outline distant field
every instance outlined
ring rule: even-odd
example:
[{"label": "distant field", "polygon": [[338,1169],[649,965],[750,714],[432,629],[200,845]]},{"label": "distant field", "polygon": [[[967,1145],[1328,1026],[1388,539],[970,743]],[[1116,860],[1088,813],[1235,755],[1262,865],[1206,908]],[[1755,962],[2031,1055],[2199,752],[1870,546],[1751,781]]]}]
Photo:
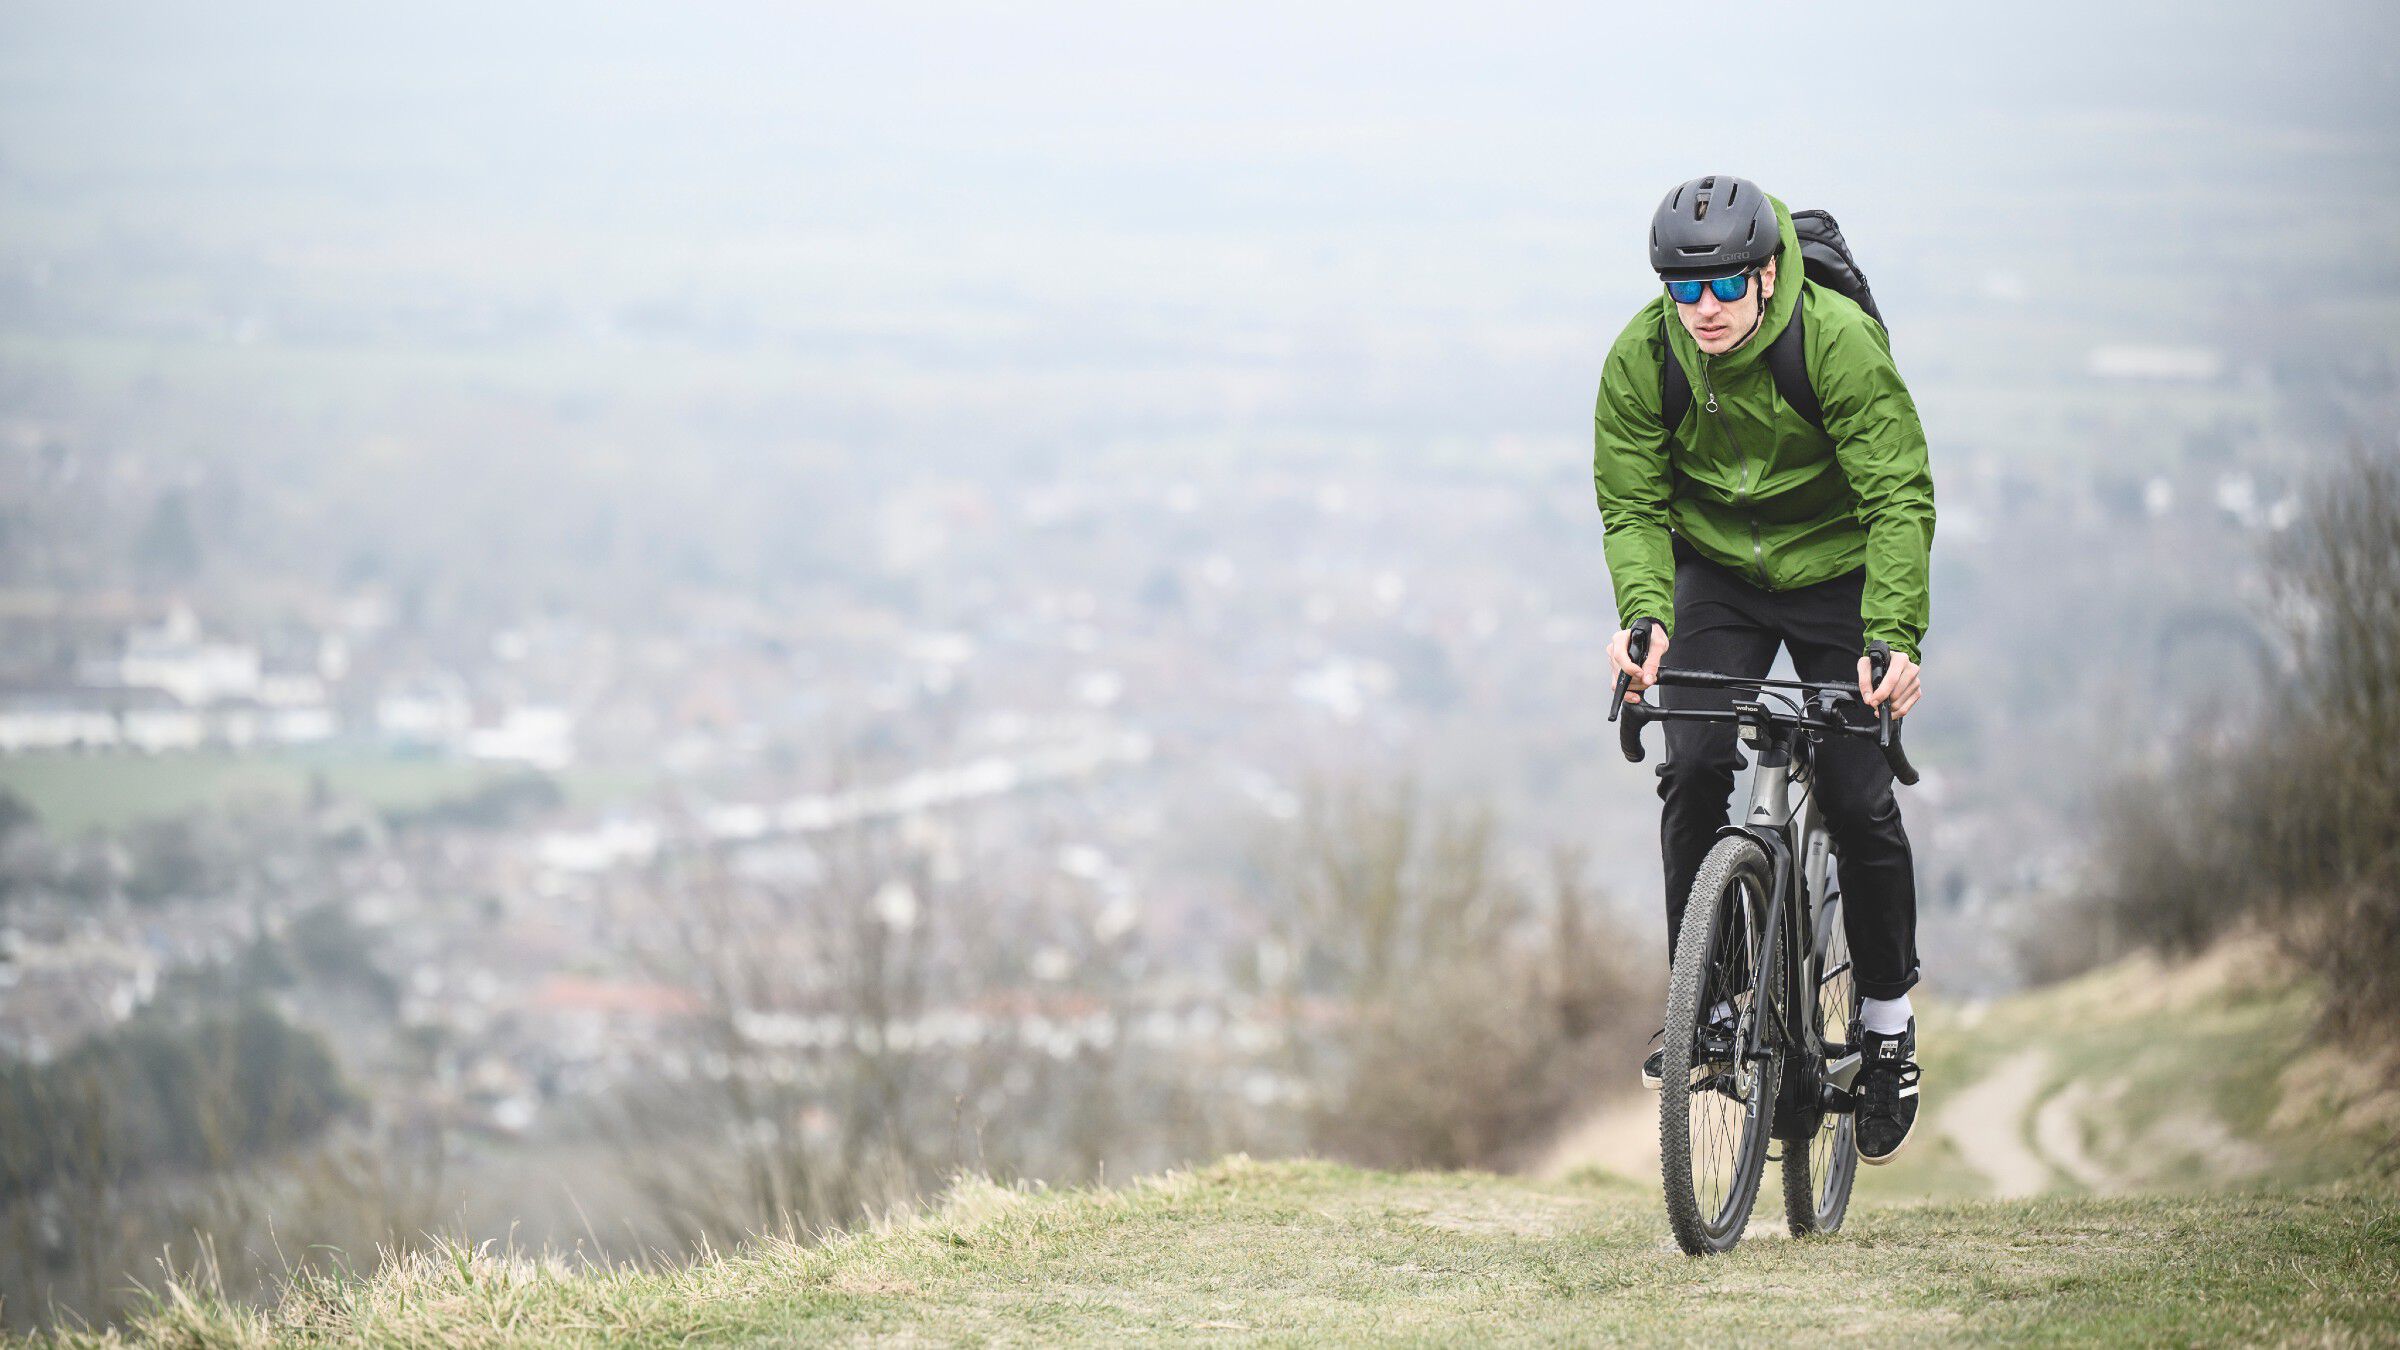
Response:
[{"label": "distant field", "polygon": [[[71,836],[92,829],[113,830],[141,820],[177,815],[202,805],[251,798],[301,799],[320,775],[332,792],[383,809],[425,806],[523,771],[515,767],[442,758],[401,756],[359,748],[317,748],[248,753],[213,749],[150,755],[109,753],[35,753],[0,757],[0,785],[29,802],[52,832]],[[558,778],[570,801],[589,805],[639,790],[639,776],[573,769]]]}]

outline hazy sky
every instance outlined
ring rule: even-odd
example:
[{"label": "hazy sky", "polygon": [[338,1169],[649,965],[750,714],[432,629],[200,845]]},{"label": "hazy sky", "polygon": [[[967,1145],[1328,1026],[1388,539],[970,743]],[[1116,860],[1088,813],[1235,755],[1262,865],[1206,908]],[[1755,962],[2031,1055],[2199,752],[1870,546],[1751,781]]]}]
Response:
[{"label": "hazy sky", "polygon": [[[2205,344],[2247,340],[2309,280],[2342,274],[2329,330],[2390,347],[2400,280],[2400,7],[2365,3],[1847,7],[1797,26],[1789,7],[1529,5],[611,5],[15,4],[0,11],[0,334],[40,358],[58,338],[281,343],[410,342],[454,363],[486,332],[578,360],[648,314],[726,337],[697,379],[740,376],[724,352],[746,332],[770,334],[777,359],[743,378],[771,390],[804,378],[887,412],[924,405],[915,380],[933,370],[970,424],[1006,408],[1100,409],[1112,392],[1020,380],[977,394],[961,371],[1099,369],[1122,391],[1168,367],[1199,374],[1182,391],[1125,394],[1125,409],[1239,409],[1262,382],[1283,381],[1283,403],[1348,399],[1350,423],[1576,437],[1604,343],[1652,288],[1642,233],[1657,198],[1687,175],[1729,170],[1844,220],[1938,412],[1945,370],[2021,367],[2029,384],[2078,368],[2089,343],[2150,336]],[[1999,303],[2059,327],[2040,342],[1977,317]],[[540,362],[492,360],[492,377],[533,379]],[[302,389],[286,369],[250,362],[267,388]],[[172,377],[180,355],[144,349]]]},{"label": "hazy sky", "polygon": [[[2316,4],[1858,6],[1796,26],[1789,7],[1538,5],[621,5],[23,4],[0,13],[0,168],[17,194],[48,202],[179,208],[229,241],[286,243],[322,223],[300,206],[336,207],[350,229],[438,216],[503,232],[654,222],[707,238],[862,229],[970,243],[1026,222],[1128,232],[1470,227],[1490,241],[1513,220],[1633,224],[1672,180],[1721,167],[1786,191],[1942,224],[1960,197],[1984,206],[2033,151],[2085,160],[2032,167],[2081,173],[2105,218],[2110,183],[2138,198],[2144,176],[2208,162],[2150,162],[2156,137],[2272,136],[2298,156],[2343,155],[2367,186],[2389,187],[2400,99],[2400,6]],[[1595,260],[1639,257],[1621,234],[1595,245]],[[984,258],[998,280],[1026,262]]]}]

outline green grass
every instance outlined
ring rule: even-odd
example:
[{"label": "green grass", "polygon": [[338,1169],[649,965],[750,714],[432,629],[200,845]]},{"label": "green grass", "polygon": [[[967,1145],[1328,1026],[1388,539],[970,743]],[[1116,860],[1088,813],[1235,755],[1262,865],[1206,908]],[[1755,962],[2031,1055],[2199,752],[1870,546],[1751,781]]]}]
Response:
[{"label": "green grass", "polygon": [[2282,1195],[2186,1195],[1864,1207],[1843,1236],[1804,1242],[1757,1236],[1729,1256],[1696,1261],[1672,1250],[1654,1197],[1624,1182],[1537,1183],[1477,1174],[1381,1174],[1316,1162],[1262,1163],[1236,1159],[1111,1190],[1025,1193],[967,1181],[925,1214],[816,1246],[767,1239],[679,1270],[601,1270],[453,1248],[405,1259],[368,1280],[306,1283],[267,1313],[242,1312],[185,1287],[118,1336],[76,1342],[204,1345],[793,1344],[886,1342],[1112,1345],[1141,1340],[1290,1345],[1326,1343],[1753,1343],[1846,1340],[2376,1344],[2400,1338],[2400,1196],[2388,1182],[2356,1182]]}]

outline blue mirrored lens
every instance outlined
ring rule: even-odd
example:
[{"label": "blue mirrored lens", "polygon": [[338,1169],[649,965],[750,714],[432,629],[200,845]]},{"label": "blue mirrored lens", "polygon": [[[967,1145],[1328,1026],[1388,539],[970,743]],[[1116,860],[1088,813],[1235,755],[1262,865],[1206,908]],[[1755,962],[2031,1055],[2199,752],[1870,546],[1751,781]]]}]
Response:
[{"label": "blue mirrored lens", "polygon": [[1747,293],[1750,273],[1744,273],[1702,281],[1692,280],[1667,281],[1666,285],[1672,299],[1680,304],[1698,304],[1704,287],[1713,292],[1720,301],[1730,303],[1742,299]]}]

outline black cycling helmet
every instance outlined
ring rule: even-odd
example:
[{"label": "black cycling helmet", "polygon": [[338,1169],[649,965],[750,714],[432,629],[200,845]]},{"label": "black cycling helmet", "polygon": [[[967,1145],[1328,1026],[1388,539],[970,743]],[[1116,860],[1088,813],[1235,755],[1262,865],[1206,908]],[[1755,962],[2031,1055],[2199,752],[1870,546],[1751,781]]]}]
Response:
[{"label": "black cycling helmet", "polygon": [[1689,180],[1670,192],[1655,212],[1650,233],[1650,261],[1663,280],[1699,280],[1736,274],[1757,266],[1774,256],[1781,243],[1780,225],[1771,199],[1750,180],[1728,175],[1712,175]]}]

